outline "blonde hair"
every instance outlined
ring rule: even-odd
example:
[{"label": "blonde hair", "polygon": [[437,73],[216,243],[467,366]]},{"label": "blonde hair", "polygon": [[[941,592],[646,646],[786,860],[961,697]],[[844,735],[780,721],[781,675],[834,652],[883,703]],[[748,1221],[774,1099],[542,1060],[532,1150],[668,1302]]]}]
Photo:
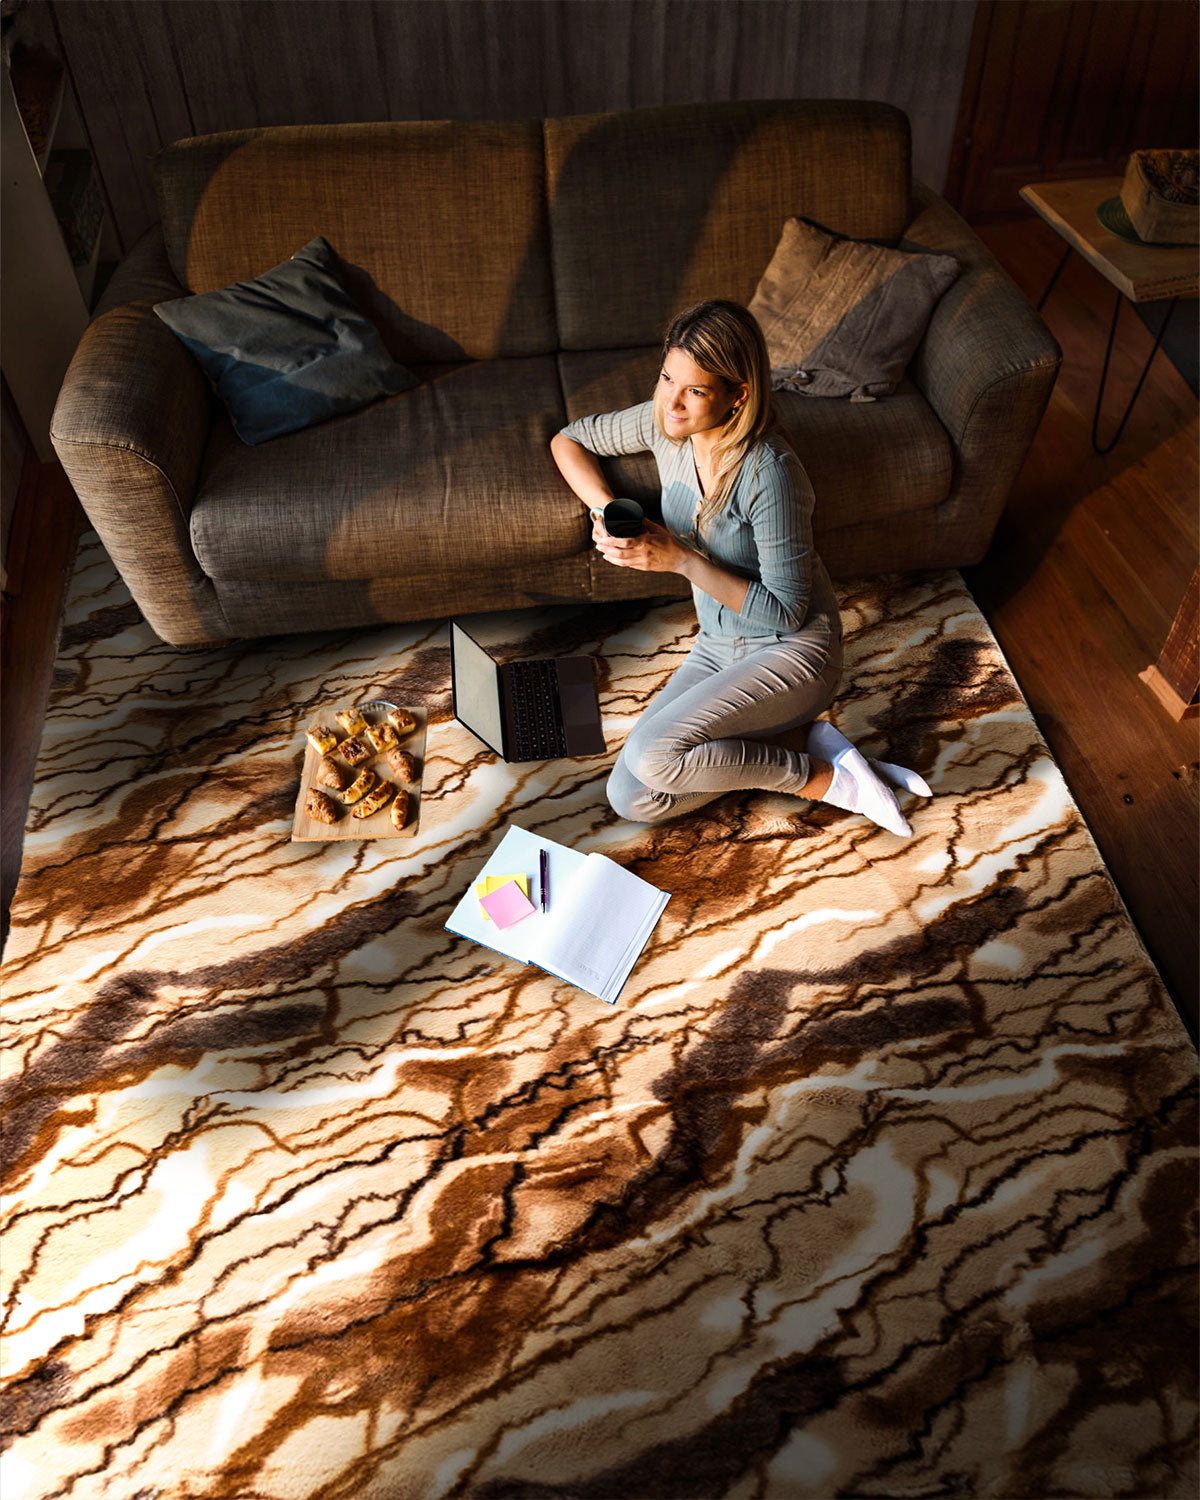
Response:
[{"label": "blonde hair", "polygon": [[[726,503],[744,459],[775,423],[771,396],[769,360],[763,334],[754,316],[739,303],[715,298],[696,305],[675,316],[663,341],[662,362],[672,349],[679,349],[708,374],[718,379],[730,393],[744,384],[748,388],[745,400],[734,406],[713,446],[713,481],[697,516],[697,527],[702,531]],[[667,432],[662,413],[662,380],[655,387],[654,414],[659,431],[672,442],[680,442]]]}]

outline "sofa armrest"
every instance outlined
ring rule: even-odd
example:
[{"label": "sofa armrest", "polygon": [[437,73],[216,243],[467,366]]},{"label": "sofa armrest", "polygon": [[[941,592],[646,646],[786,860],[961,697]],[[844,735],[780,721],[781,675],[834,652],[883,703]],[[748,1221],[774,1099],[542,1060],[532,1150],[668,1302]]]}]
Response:
[{"label": "sofa armrest", "polygon": [[202,372],[183,346],[153,312],[154,300],[163,300],[156,287],[141,300],[121,302],[96,318],[85,332],[65,376],[51,422],[51,441],[82,505],[151,627],[167,641],[182,645],[225,639],[230,635],[211,580],[200,569],[190,545],[188,519],[211,422],[210,400]]},{"label": "sofa armrest", "polygon": [[964,564],[983,558],[1009,492],[1034,438],[1056,378],[1063,353],[1037,312],[966,221],[932,190],[914,179],[912,186],[912,217],[904,237],[920,246],[954,255],[964,270],[938,303],[910,368],[911,376],[950,436],[954,452],[954,472],[949,497],[943,502],[939,529],[960,539]]},{"label": "sofa armrest", "polygon": [[132,302],[146,302],[151,304],[188,295],[187,289],[179,283],[169,263],[160,225],[155,224],[138,239],[114,271],[92,314],[93,322],[115,307]]}]

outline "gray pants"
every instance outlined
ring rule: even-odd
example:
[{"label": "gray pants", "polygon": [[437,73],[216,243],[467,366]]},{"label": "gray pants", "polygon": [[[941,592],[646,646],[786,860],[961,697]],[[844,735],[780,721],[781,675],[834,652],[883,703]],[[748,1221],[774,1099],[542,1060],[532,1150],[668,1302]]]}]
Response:
[{"label": "gray pants", "polygon": [[811,723],[836,696],[842,665],[841,628],[835,605],[833,611],[818,613],[797,634],[732,637],[699,634],[684,662],[642,715],[619,755],[606,787],[609,802],[619,815],[634,822],[657,822],[685,814],[732,790],[757,789],[796,793],[809,780],[808,755],[770,742],[770,735]]}]

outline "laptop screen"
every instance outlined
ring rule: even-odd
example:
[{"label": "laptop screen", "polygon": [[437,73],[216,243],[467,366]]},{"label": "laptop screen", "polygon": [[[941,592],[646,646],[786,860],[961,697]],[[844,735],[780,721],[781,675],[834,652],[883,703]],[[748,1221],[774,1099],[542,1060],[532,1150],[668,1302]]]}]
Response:
[{"label": "laptop screen", "polygon": [[454,686],[454,712],[456,717],[498,754],[503,754],[503,740],[500,680],[498,666],[494,659],[455,623],[451,622],[452,677]]}]

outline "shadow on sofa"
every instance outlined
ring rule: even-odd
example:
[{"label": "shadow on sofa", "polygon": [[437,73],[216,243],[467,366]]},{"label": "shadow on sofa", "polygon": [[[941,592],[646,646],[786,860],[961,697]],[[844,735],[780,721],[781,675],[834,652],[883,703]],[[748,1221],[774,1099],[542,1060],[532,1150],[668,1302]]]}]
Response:
[{"label": "shadow on sofa", "polygon": [[[908,119],[887,104],[836,100],[714,104],[520,122],[428,122],[261,129],[175,143],[155,169],[162,217],[119,268],[67,374],[51,428],[54,444],[88,514],[154,630],[177,644],[542,604],[687,593],[683,579],[611,568],[591,548],[586,517],[549,458],[549,439],[568,419],[645,400],[653,387],[663,328],[677,309],[713,295],[749,302],[787,216],[798,212],[848,236],[894,244],[903,236],[958,258],[964,271],[940,302],[900,389],[873,404],[779,393],[779,411],[815,484],[817,545],[834,576],[968,564],[981,558],[1050,395],[1061,353],[1030,304],[962,219],[931,190],[911,180]],[[351,286],[393,355],[422,377],[416,389],[253,448],[241,443],[191,358],[153,312],[153,303],[254,277],[318,235],[325,236],[352,270]],[[615,490],[653,500],[654,464],[645,455],[605,462]]]}]

